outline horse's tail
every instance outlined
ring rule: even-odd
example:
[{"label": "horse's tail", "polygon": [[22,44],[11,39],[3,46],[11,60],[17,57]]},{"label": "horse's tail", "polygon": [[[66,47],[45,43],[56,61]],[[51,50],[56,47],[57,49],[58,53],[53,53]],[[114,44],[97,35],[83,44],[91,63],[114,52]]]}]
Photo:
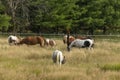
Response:
[{"label": "horse's tail", "polygon": [[45,38],[43,38],[43,43],[44,47],[46,45],[48,45],[48,44]]},{"label": "horse's tail", "polygon": [[56,45],[56,42],[53,40],[54,45]]}]

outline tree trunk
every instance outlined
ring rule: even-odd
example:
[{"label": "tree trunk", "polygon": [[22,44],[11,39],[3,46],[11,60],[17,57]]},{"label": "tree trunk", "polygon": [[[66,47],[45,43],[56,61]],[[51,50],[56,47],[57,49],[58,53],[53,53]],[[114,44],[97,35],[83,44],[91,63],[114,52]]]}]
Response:
[{"label": "tree trunk", "polygon": [[70,32],[68,28],[67,30],[67,50],[70,51],[69,47],[70,43],[69,40]]},{"label": "tree trunk", "polygon": [[18,5],[21,1],[19,0],[7,0],[8,5],[11,11],[12,16],[11,14],[12,18],[13,24],[13,33],[15,36],[17,31],[16,20],[16,12]]},{"label": "tree trunk", "polygon": [[16,28],[15,17],[15,11],[13,11],[12,14],[13,26],[13,34],[16,35]]}]

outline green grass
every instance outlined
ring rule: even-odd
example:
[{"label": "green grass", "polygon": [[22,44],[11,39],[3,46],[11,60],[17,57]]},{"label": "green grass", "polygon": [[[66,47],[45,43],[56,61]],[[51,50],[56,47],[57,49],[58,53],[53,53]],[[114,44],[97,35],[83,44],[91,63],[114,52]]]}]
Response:
[{"label": "green grass", "polygon": [[119,71],[120,69],[120,64],[105,64],[105,65],[100,67],[101,69],[105,71],[109,70],[114,71]]},{"label": "green grass", "polygon": [[[66,49],[66,45],[64,44],[63,43],[61,39],[55,39],[55,40],[57,44],[56,46],[52,48],[50,47],[46,47],[42,48],[38,45],[28,46],[24,45],[18,46],[9,46],[7,42],[7,38],[3,38],[3,36],[0,40],[0,79],[3,80],[120,80],[120,73],[119,68],[120,70],[120,63],[119,65],[120,59],[120,43],[118,40],[117,42],[113,41],[108,41],[99,39],[95,41],[95,46],[94,50],[90,51],[90,50],[74,48],[69,52]],[[61,50],[66,57],[66,63],[60,67],[60,66],[53,63],[52,58],[52,52],[57,49]]]}]

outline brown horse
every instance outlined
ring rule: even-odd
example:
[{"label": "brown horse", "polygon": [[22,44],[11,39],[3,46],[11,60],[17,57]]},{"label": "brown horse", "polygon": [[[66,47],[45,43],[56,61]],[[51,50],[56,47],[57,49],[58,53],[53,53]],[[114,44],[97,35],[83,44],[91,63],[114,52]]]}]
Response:
[{"label": "brown horse", "polygon": [[41,47],[43,47],[45,43],[45,39],[43,37],[39,36],[30,36],[23,38],[18,44],[18,45],[22,44],[31,45],[40,44]]},{"label": "brown horse", "polygon": [[[72,36],[69,36],[69,44],[73,41],[76,39]],[[67,36],[66,34],[63,38],[63,43],[66,44],[67,42]]]}]

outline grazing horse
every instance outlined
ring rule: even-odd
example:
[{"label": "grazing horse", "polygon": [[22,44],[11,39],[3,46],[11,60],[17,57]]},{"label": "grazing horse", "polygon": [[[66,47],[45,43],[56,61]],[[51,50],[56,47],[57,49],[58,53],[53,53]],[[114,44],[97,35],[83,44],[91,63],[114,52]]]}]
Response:
[{"label": "grazing horse", "polygon": [[[69,36],[69,44],[73,41],[76,39],[72,36]],[[66,34],[63,38],[63,43],[66,44],[67,42],[67,36]]]},{"label": "grazing horse", "polygon": [[45,43],[45,39],[43,37],[39,36],[29,36],[25,38],[24,38],[18,43],[19,45],[22,44],[31,45],[40,44],[41,47],[43,47]]},{"label": "grazing horse", "polygon": [[47,41],[45,41],[47,46],[50,45],[52,47],[56,45],[56,42],[52,39],[47,39],[49,38],[45,39]]},{"label": "grazing horse", "polygon": [[90,39],[86,39],[82,40],[81,39],[77,39],[75,40],[68,46],[68,50],[69,52],[72,47],[85,48],[91,49],[94,45],[94,40]]},{"label": "grazing horse", "polygon": [[16,46],[18,42],[19,44],[20,38],[16,36],[11,35],[8,37],[8,41],[9,45],[15,44]]},{"label": "grazing horse", "polygon": [[57,50],[55,50],[52,55],[52,58],[53,62],[59,64],[61,66],[62,63],[63,65],[66,61],[65,56],[63,56],[63,53],[61,51]]}]

